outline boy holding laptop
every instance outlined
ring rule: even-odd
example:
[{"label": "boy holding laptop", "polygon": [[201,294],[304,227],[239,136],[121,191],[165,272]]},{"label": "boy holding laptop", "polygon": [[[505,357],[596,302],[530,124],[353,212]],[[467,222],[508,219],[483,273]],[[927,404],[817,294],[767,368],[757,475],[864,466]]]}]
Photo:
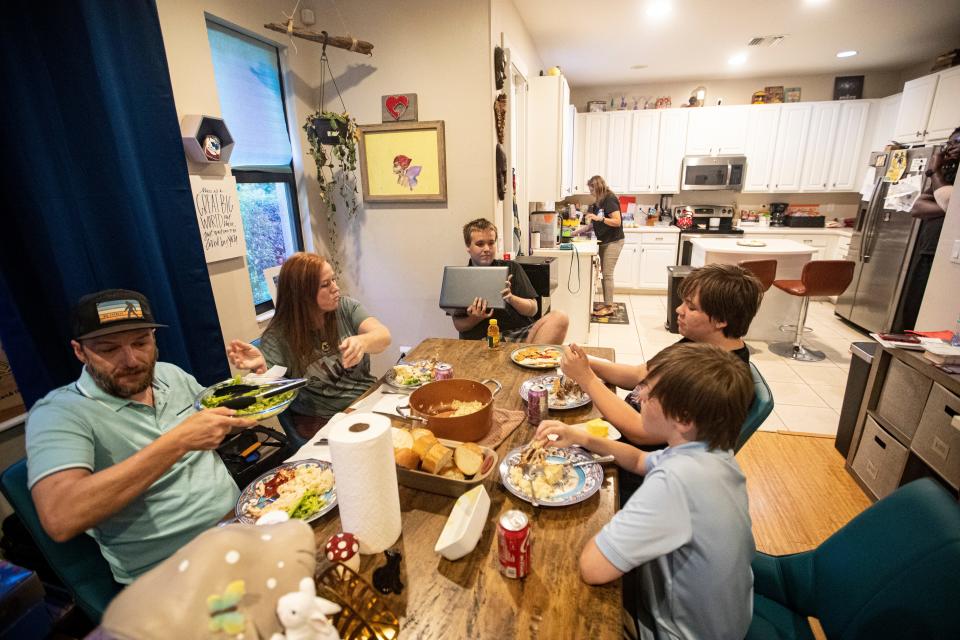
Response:
[{"label": "boy holding laptop", "polygon": [[608,584],[636,568],[641,582],[636,614],[641,638],[743,638],[752,618],[753,578],[750,564],[755,552],[744,477],[731,452],[754,392],[750,374],[737,356],[714,345],[684,342],[659,353],[648,362],[648,374],[640,389],[645,428],[667,443],[666,449],[648,453],[628,444],[594,436],[581,429],[550,420],[541,423],[536,438],[556,437],[553,447],[582,446],[598,454],[613,454],[621,467],[646,478],[624,506],[583,549],[580,558],[580,575],[587,584]]},{"label": "boy holding laptop", "polygon": [[470,260],[467,266],[504,266],[508,268],[508,275],[500,294],[505,304],[503,309],[490,308],[489,301],[481,297],[476,297],[468,308],[453,315],[453,323],[461,339],[485,339],[489,318],[497,319],[503,341],[554,344],[562,344],[568,327],[568,317],[562,312],[550,312],[538,320],[532,321],[538,310],[537,294],[521,266],[512,260],[500,260],[495,258],[497,247],[497,228],[488,220],[481,218],[467,223],[463,229],[463,237]]}]

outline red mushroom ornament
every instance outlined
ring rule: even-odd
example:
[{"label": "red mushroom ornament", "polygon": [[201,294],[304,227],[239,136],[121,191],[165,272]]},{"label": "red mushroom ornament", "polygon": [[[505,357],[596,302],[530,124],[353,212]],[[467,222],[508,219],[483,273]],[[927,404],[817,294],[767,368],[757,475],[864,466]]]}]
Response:
[{"label": "red mushroom ornament", "polygon": [[360,562],[359,547],[359,543],[357,538],[354,534],[346,532],[342,532],[334,535],[329,538],[325,545],[325,552],[326,556],[329,561],[339,563],[346,566],[356,573],[359,573]]}]

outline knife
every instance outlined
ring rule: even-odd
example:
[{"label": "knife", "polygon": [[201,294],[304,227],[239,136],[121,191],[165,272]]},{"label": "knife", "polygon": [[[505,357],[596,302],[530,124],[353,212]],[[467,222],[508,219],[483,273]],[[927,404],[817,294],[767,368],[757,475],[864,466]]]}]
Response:
[{"label": "knife", "polygon": [[428,422],[427,419],[417,416],[412,415],[406,416],[397,414],[374,410],[372,413],[388,417],[393,419],[411,421],[415,421],[420,422],[425,424]]}]

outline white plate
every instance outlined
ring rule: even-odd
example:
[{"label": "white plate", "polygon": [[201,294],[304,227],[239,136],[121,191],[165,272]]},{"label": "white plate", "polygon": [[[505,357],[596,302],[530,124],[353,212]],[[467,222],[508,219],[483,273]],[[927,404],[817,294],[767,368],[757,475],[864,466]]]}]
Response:
[{"label": "white plate", "polygon": [[[621,439],[622,435],[620,431],[614,426],[611,424],[609,424],[607,438],[611,440],[617,440]],[[580,424],[570,425],[583,430],[586,430],[586,423],[578,423]]]},{"label": "white plate", "polygon": [[519,394],[526,403],[529,390],[534,384],[542,384],[548,389],[548,407],[552,410],[564,410],[578,408],[590,403],[591,401],[590,397],[581,390],[580,396],[575,399],[570,399],[566,402],[561,402],[557,400],[554,394],[550,392],[555,379],[559,377],[558,374],[550,374],[526,380],[522,383],[519,390]]},{"label": "white plate", "polygon": [[[510,355],[512,361],[516,364],[523,367],[534,369],[553,369],[559,366],[562,355],[562,351],[560,347],[553,345],[548,345],[538,344],[536,345],[528,345],[514,349]],[[555,357],[544,359],[522,358],[522,352],[528,350],[533,350],[555,352]]]}]

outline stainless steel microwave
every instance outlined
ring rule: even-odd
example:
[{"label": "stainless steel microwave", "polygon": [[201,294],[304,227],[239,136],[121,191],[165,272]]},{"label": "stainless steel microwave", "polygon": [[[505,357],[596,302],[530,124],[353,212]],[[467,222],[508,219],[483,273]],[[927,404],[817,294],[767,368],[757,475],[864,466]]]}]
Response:
[{"label": "stainless steel microwave", "polygon": [[686,156],[683,161],[681,179],[681,190],[742,190],[746,166],[746,156],[729,156]]}]

